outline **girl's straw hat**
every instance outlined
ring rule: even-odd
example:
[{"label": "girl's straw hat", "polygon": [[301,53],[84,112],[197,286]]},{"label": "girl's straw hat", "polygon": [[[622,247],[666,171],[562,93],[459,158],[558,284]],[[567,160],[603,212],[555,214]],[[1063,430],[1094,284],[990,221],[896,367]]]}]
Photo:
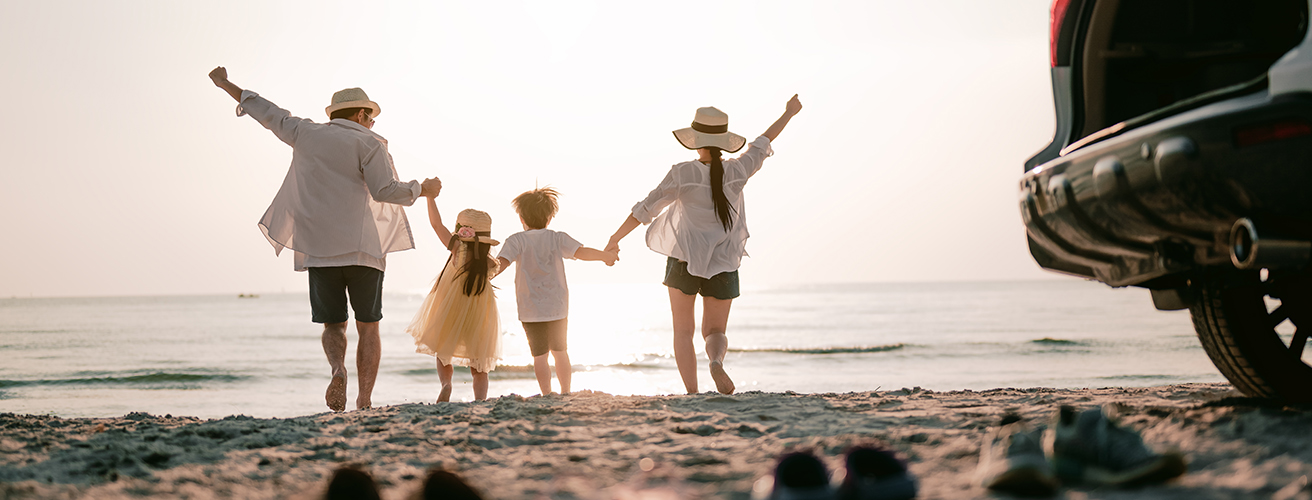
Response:
[{"label": "girl's straw hat", "polygon": [[470,242],[475,241],[488,244],[494,246],[499,245],[499,241],[491,238],[490,234],[492,221],[490,215],[485,212],[473,209],[466,209],[458,213],[456,227],[455,236],[462,241]]},{"label": "girl's straw hat", "polygon": [[746,142],[745,138],[728,131],[728,118],[726,114],[714,107],[704,107],[697,109],[695,118],[690,127],[674,131],[673,133],[678,141],[687,149],[696,149],[708,147],[714,147],[731,153],[740,150]]},{"label": "girl's straw hat", "polygon": [[337,92],[333,94],[331,104],[325,110],[326,114],[330,115],[337,110],[349,108],[369,108],[371,111],[370,116],[375,118],[382,113],[379,105],[375,102],[370,100],[364,91],[360,88],[349,88]]}]

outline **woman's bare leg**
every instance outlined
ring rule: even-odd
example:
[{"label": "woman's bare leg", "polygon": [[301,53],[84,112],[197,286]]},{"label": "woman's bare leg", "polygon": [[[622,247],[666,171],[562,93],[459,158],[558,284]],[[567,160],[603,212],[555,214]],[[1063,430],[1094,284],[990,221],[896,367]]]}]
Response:
[{"label": "woman's bare leg", "polygon": [[668,287],[673,321],[673,347],[677,365],[687,393],[694,394],[698,392],[697,379],[697,362],[693,340],[693,336],[696,328],[695,321],[695,306],[696,296],[685,294],[676,288]]},{"label": "woman's bare leg", "polygon": [[441,384],[441,390],[437,402],[449,402],[452,389],[453,366],[444,364],[439,357],[436,362]]},{"label": "woman's bare leg", "polygon": [[471,368],[471,373],[473,377],[473,386],[475,398],[476,401],[481,401],[486,399],[487,397],[489,382],[488,373]]},{"label": "woman's bare leg", "polygon": [[549,362],[548,358],[548,354],[544,354],[533,357],[535,375],[540,387],[540,394],[545,395],[551,393],[551,379]]},{"label": "woman's bare leg", "polygon": [[572,367],[570,359],[567,351],[551,351],[552,356],[556,364],[555,368],[557,377],[561,390],[561,394],[569,394],[571,389]]},{"label": "woman's bare leg", "polygon": [[733,394],[735,386],[723,367],[723,361],[727,352],[728,344],[726,332],[732,299],[724,300],[707,297],[703,297],[703,317],[702,332],[705,342],[706,352],[710,361],[710,371],[718,391],[724,394]]}]

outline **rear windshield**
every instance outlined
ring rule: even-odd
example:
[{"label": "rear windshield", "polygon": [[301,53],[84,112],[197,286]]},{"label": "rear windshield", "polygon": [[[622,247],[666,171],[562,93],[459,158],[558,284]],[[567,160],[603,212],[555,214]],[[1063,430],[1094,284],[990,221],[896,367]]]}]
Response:
[{"label": "rear windshield", "polygon": [[1102,52],[1106,65],[1104,124],[1113,124],[1206,92],[1251,80],[1265,73],[1274,62],[1302,40],[1307,27],[1307,0],[1132,0],[1119,2],[1108,48]]}]

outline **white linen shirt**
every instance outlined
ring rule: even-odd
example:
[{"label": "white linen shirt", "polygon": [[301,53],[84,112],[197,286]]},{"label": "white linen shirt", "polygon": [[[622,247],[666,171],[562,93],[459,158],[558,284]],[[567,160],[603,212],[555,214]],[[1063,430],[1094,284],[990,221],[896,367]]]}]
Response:
[{"label": "white linen shirt", "polygon": [[653,251],[688,263],[688,274],[703,278],[710,278],[717,274],[737,270],[746,251],[745,244],[749,236],[744,204],[743,189],[748,179],[760,169],[765,158],[773,154],[769,139],[760,135],[737,159],[722,159],[724,193],[733,209],[733,224],[726,232],[715,212],[710,185],[710,167],[698,161],[689,161],[674,165],[664,179],[648,196],[633,207],[632,214],[639,222],[650,225],[646,233],[646,243]]},{"label": "white linen shirt", "polygon": [[293,149],[292,161],[282,186],[258,224],[278,255],[284,247],[295,251],[294,267],[298,272],[310,267],[362,265],[385,271],[385,257],[387,253],[414,248],[413,235],[401,205],[410,206],[421,194],[419,181],[400,182],[383,137],[350,120],[334,119],[324,125],[296,117],[250,90],[243,90],[237,109],[237,116],[248,114]]},{"label": "white linen shirt", "polygon": [[520,322],[541,322],[565,319],[568,315],[568,289],[563,262],[564,258],[572,259],[582,244],[565,233],[546,229],[536,229],[516,233],[507,238],[497,256],[517,265],[515,277],[516,295]]}]

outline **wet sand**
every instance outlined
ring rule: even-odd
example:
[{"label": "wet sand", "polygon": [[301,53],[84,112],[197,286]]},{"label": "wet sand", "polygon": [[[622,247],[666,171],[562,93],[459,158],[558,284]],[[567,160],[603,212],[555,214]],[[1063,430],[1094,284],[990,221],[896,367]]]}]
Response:
[{"label": "wet sand", "polygon": [[1115,408],[1123,425],[1141,431],[1146,443],[1158,450],[1176,449],[1188,456],[1190,471],[1173,482],[1132,490],[1065,487],[1058,498],[1191,499],[1238,498],[1312,499],[1306,480],[1312,473],[1312,407],[1287,407],[1244,398],[1227,384],[1186,384],[1148,388],[1060,389],[999,389],[987,391],[937,392],[916,389],[842,394],[747,393],[731,395],[621,396],[593,393],[527,398],[509,396],[478,403],[411,404],[285,419],[260,419],[238,416],[214,420],[135,413],[118,418],[64,419],[51,416],[0,414],[0,498],[312,498],[321,494],[333,469],[349,464],[360,464],[380,482],[384,499],[410,498],[418,489],[424,472],[434,465],[458,472],[488,498],[753,498],[753,488],[765,485],[776,457],[786,450],[810,448],[838,469],[843,450],[854,444],[881,442],[903,454],[921,484],[920,498],[971,498],[991,496],[973,481],[982,441],[1007,410],[1038,423],[1047,423],[1061,405]]}]

